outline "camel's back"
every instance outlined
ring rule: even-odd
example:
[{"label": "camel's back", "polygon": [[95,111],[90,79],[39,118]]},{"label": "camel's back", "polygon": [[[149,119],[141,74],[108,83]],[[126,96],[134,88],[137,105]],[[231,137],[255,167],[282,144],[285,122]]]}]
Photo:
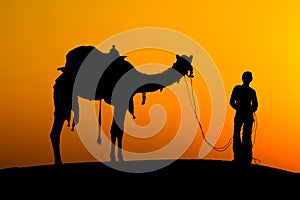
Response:
[{"label": "camel's back", "polygon": [[60,95],[67,96],[71,96],[68,94],[72,94],[72,90],[75,88],[76,93],[80,96],[91,100],[94,99],[95,93],[92,88],[96,86],[98,82],[100,77],[107,66],[115,59],[119,56],[117,51],[114,46],[108,53],[104,53],[99,50],[93,46],[79,46],[67,52],[65,66],[57,69],[63,72],[57,79],[55,85],[55,89],[58,90],[64,89],[64,92],[60,92]]},{"label": "camel's back", "polygon": [[115,86],[121,77],[129,71],[134,69],[134,66],[129,62],[125,60],[126,56],[120,56],[112,62],[105,70],[99,81],[99,82],[96,95],[99,99],[104,98],[109,104],[112,92]]}]

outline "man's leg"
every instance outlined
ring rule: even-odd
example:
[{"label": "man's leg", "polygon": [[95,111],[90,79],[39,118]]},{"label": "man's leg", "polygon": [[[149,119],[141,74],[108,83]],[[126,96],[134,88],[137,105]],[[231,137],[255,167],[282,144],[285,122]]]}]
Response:
[{"label": "man's leg", "polygon": [[241,133],[240,133],[242,125],[242,121],[241,121],[237,119],[235,119],[234,122],[234,126],[233,143],[233,147],[234,161],[239,162],[240,162],[242,157],[241,140]]},{"label": "man's leg", "polygon": [[249,120],[244,123],[242,139],[243,152],[244,162],[247,164],[251,164],[252,160],[252,153],[253,155],[252,148],[252,130],[253,120]]}]

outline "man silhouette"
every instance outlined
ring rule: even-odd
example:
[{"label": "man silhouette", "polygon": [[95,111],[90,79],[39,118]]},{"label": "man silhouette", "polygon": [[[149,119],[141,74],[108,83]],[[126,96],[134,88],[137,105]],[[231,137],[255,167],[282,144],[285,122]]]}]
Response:
[{"label": "man silhouette", "polygon": [[[252,160],[252,141],[251,137],[252,133],[252,128],[254,121],[253,113],[257,111],[258,105],[257,96],[255,90],[249,86],[253,79],[251,71],[246,71],[242,74],[242,78],[243,84],[241,85],[236,85],[233,89],[230,99],[230,106],[236,111],[234,119],[233,147],[234,158],[234,162],[245,164],[251,164]],[[242,128],[242,134],[240,133]]]}]

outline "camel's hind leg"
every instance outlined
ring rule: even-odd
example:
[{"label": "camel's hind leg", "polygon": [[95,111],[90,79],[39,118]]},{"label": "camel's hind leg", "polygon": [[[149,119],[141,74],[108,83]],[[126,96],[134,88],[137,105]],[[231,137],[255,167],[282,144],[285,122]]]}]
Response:
[{"label": "camel's hind leg", "polygon": [[52,128],[50,135],[52,145],[54,156],[55,161],[55,165],[59,165],[63,163],[62,162],[60,152],[60,138],[61,132],[64,122],[64,120],[56,117],[55,116]]}]

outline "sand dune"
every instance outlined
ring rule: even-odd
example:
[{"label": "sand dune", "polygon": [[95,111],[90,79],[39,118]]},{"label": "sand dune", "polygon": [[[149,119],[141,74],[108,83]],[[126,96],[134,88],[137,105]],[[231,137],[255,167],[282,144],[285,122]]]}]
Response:
[{"label": "sand dune", "polygon": [[[236,165],[230,161],[214,160],[148,160],[144,161],[124,161],[123,164],[117,163],[115,168],[109,163],[94,162],[86,163],[66,163],[61,166],[49,165],[11,168],[0,170],[1,189],[2,193],[8,192],[11,197],[20,195],[29,197],[43,195],[55,197],[65,195],[69,197],[76,197],[83,194],[87,196],[91,195],[95,195],[99,198],[108,195],[112,195],[106,197],[122,197],[131,198],[141,193],[145,196],[141,198],[149,197],[153,195],[159,197],[178,197],[178,195],[183,195],[187,198],[193,197],[213,197],[236,198],[240,199],[252,197],[260,197],[263,195],[269,198],[283,195],[286,199],[290,196],[294,198],[300,195],[298,193],[300,182],[300,174],[260,165],[253,164],[246,167]],[[128,169],[145,167],[158,166],[163,162],[169,162],[170,164],[160,169],[142,173],[125,172]],[[122,171],[118,170],[120,166],[124,167]]]}]

